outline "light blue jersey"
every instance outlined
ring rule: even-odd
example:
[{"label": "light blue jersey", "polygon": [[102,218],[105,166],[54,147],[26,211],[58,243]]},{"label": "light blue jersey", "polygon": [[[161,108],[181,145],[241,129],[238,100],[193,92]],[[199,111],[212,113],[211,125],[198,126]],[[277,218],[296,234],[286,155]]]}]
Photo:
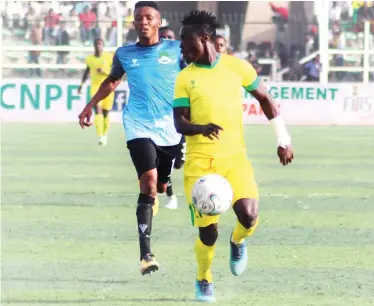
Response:
[{"label": "light blue jersey", "polygon": [[139,138],[150,138],[156,145],[163,146],[170,146],[178,144],[181,139],[181,135],[177,133],[174,124],[172,103],[173,97],[175,80],[177,75],[184,65],[183,61],[181,60],[180,41],[162,40],[157,45],[149,46],[143,46],[136,44],[118,48],[114,56],[112,70],[110,75],[112,78],[119,79],[127,72],[130,95],[129,100],[123,111],[123,122],[126,134],[127,141]]}]

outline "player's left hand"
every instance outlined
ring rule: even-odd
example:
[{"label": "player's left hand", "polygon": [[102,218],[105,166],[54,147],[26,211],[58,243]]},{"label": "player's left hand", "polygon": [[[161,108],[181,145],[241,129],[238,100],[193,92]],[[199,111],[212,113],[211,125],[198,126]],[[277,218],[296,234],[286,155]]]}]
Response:
[{"label": "player's left hand", "polygon": [[101,74],[105,74],[103,70],[101,69],[103,68],[99,68],[98,67],[97,72]]},{"label": "player's left hand", "polygon": [[294,156],[293,151],[291,146],[286,146],[285,148],[278,145],[277,154],[280,160],[280,163],[284,165],[282,166],[285,166],[290,163],[291,163],[294,158]]},{"label": "player's left hand", "polygon": [[85,126],[88,127],[92,125],[92,121],[91,123],[90,121],[92,114],[92,108],[90,105],[86,105],[86,106],[83,110],[78,117],[79,119],[79,123],[83,130]]}]

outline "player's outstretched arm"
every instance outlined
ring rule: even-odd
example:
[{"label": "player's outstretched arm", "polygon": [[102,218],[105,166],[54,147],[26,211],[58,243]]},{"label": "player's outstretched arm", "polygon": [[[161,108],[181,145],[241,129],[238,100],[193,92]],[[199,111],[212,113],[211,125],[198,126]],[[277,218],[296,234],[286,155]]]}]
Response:
[{"label": "player's outstretched arm", "polygon": [[90,71],[88,66],[87,66],[83,74],[81,83],[78,89],[78,94],[81,94],[81,91],[83,86],[87,79],[89,75],[89,71]]},{"label": "player's outstretched arm", "polygon": [[192,124],[190,121],[190,107],[173,107],[174,117],[174,124],[177,132],[183,135],[190,136],[201,134],[208,138],[212,140],[215,138],[219,139],[219,132],[224,129],[219,126],[215,124],[211,123],[206,125],[202,125]]},{"label": "player's outstretched arm", "polygon": [[91,100],[85,107],[79,116],[79,123],[82,128],[91,126],[90,117],[91,119],[92,113],[92,108],[94,107],[101,101],[111,94],[117,87],[120,83],[122,79],[114,79],[110,76],[104,80],[101,84],[98,91],[96,93],[92,98]]},{"label": "player's outstretched arm", "polygon": [[292,162],[294,156],[293,151],[291,145],[291,138],[287,130],[284,122],[274,102],[272,97],[262,82],[260,82],[257,88],[249,91],[251,95],[255,97],[259,103],[265,115],[273,126],[275,132],[278,139],[278,148],[277,153],[279,157],[280,161],[284,166]]},{"label": "player's outstretched arm", "polygon": [[88,127],[93,123],[89,122],[92,115],[92,108],[114,91],[120,83],[123,76],[125,72],[116,54],[115,54],[113,58],[112,70],[111,70],[110,74],[101,84],[98,91],[96,93],[91,99],[91,100],[85,107],[79,116],[79,123],[82,128],[86,126]]}]

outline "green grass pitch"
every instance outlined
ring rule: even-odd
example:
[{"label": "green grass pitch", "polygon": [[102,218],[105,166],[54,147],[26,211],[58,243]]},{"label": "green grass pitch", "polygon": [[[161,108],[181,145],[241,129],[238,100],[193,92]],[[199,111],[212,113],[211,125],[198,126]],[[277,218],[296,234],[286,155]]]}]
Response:
[{"label": "green grass pitch", "polygon": [[[182,170],[173,173],[174,188],[179,197],[180,209],[173,211],[161,208],[153,228],[153,250],[161,266],[159,273],[142,277],[138,269],[139,262],[135,210],[137,195],[137,180],[126,147],[122,125],[113,125],[109,137],[109,145],[104,148],[97,147],[94,128],[82,131],[77,124],[3,124],[1,128],[1,170],[2,174],[1,239],[2,305],[91,305],[96,306],[135,305],[194,305],[195,260],[193,250],[196,231],[190,224],[190,216],[183,193]],[[222,216],[219,236],[213,268],[217,305],[231,306],[244,305],[340,305],[374,305],[374,127],[291,127],[296,160],[288,167],[279,166],[276,156],[275,138],[270,126],[246,126],[245,131],[248,154],[253,163],[261,195],[260,226],[249,242],[249,268],[242,277],[235,277],[230,274],[228,260],[228,242],[235,220],[232,210]],[[165,197],[160,197],[161,205],[165,203]]]}]

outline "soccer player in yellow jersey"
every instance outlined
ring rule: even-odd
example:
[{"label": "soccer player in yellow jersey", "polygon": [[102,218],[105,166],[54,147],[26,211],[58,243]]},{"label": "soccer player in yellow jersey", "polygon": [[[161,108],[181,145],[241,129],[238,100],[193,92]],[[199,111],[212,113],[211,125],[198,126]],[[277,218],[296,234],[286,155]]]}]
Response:
[{"label": "soccer player in yellow jersey", "polygon": [[[112,53],[103,51],[104,45],[103,40],[99,38],[94,41],[94,53],[86,58],[85,62],[87,67],[83,75],[81,84],[77,92],[81,94],[82,87],[90,74],[91,81],[90,96],[93,97],[98,90],[102,82],[109,76],[111,69],[113,57]],[[112,93],[99,103],[95,108],[95,123],[98,139],[99,146],[105,146],[107,143],[107,135],[110,123],[109,111],[113,108],[114,93]]]},{"label": "soccer player in yellow jersey", "polygon": [[[231,185],[234,193],[233,208],[238,220],[230,239],[230,270],[235,275],[242,275],[247,265],[247,252],[245,239],[253,233],[258,223],[258,192],[251,164],[247,159],[243,133],[242,110],[242,88],[244,88],[258,100],[265,114],[273,126],[278,138],[278,155],[282,164],[287,165],[293,158],[291,139],[270,95],[259,80],[253,67],[248,63],[229,55],[217,53],[213,40],[218,25],[215,16],[204,11],[193,11],[182,20],[181,37],[181,47],[184,58],[191,64],[178,74],[175,86],[174,101],[174,120],[177,131],[186,136],[187,146],[186,161],[184,167],[184,177],[185,191],[188,201],[192,198],[191,194],[194,183],[202,176],[213,173],[221,175],[227,179]],[[197,264],[196,297],[197,301],[210,302],[215,301],[211,269],[215,246],[218,235],[218,226],[219,216],[202,215],[190,205],[192,223],[199,228],[199,236],[196,241],[195,248]]]}]

